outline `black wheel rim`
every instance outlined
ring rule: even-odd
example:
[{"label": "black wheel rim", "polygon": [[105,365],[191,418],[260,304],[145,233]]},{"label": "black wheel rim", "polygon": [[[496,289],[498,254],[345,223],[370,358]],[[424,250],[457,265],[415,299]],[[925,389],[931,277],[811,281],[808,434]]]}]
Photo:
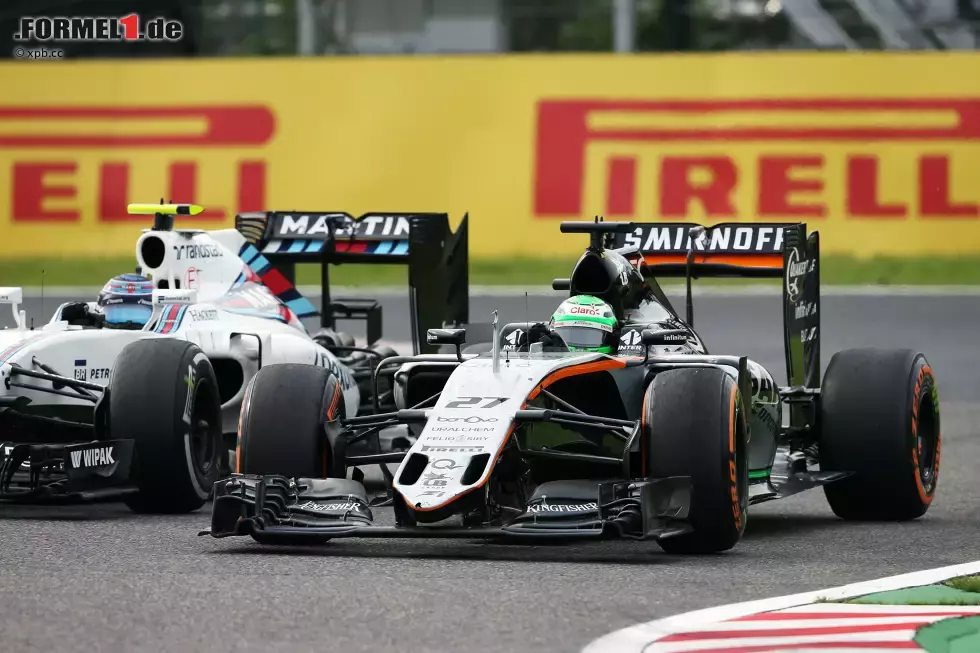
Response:
[{"label": "black wheel rim", "polygon": [[218,437],[214,434],[220,427],[220,408],[217,412],[213,410],[213,390],[207,380],[201,380],[195,388],[191,416],[190,447],[192,462],[197,473],[206,477],[217,463]]},{"label": "black wheel rim", "polygon": [[931,491],[936,479],[935,468],[939,428],[938,412],[931,392],[927,389],[922,391],[918,401],[915,430],[919,477],[923,487],[927,493]]}]

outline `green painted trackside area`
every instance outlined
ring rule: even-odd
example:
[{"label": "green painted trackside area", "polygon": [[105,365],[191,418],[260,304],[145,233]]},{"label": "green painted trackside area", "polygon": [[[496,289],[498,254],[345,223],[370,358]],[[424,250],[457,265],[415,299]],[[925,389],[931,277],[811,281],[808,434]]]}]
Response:
[{"label": "green painted trackside area", "polygon": [[[927,606],[980,606],[980,574],[953,578],[935,584],[874,593],[842,601],[850,604]],[[918,628],[914,637],[915,644],[928,653],[980,653],[980,615],[963,615],[965,616],[943,618]]]},{"label": "green painted trackside area", "polygon": [[[850,599],[843,602],[858,604],[902,605],[960,605],[969,606],[980,605],[980,576],[973,575],[953,578],[936,584],[901,589],[870,594]],[[980,646],[975,650],[980,651]]]},{"label": "green painted trackside area", "polygon": [[[827,285],[980,285],[980,256],[929,258],[877,258],[864,260],[846,256],[824,255],[821,260],[821,283]],[[97,286],[117,274],[133,271],[136,265],[133,257],[88,259],[0,259],[0,286],[40,286],[42,281],[49,286]],[[482,258],[470,257],[470,283],[477,285],[549,285],[552,279],[570,275],[576,257],[553,259],[520,257]],[[348,286],[384,286],[403,287],[407,282],[407,266],[386,264],[331,266],[332,284]],[[695,283],[704,286],[756,284],[779,284],[775,280],[701,279]],[[297,282],[302,285],[319,284],[319,268],[314,265],[297,266]]]},{"label": "green painted trackside area", "polygon": [[977,653],[980,649],[980,616],[968,616],[941,620],[918,629],[914,641],[918,646],[929,653]]},{"label": "green painted trackside area", "polygon": [[968,592],[944,585],[939,584],[877,593],[849,600],[848,603],[865,604],[900,605],[980,605],[980,593]]}]

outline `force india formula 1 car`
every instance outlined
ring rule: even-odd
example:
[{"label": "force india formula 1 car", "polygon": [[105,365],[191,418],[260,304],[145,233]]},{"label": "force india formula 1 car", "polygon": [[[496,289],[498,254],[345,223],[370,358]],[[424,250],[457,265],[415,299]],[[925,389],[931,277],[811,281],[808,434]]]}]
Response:
[{"label": "force india formula 1 car", "polygon": [[[238,474],[215,483],[211,527],[201,533],[219,537],[249,535],[261,543],[312,543],[338,537],[618,537],[655,540],[667,552],[710,552],[731,549],[744,533],[749,506],[822,485],[834,513],[845,519],[909,520],[925,514],[937,486],[940,442],[938,397],[933,372],[922,354],[909,350],[856,349],[835,353],[820,383],[818,233],[807,234],[804,224],[721,224],[708,229],[679,224],[562,223],[562,232],[590,233],[591,243],[567,279],[555,280],[553,288],[598,297],[611,305],[622,326],[616,355],[568,350],[545,323],[511,323],[495,329],[489,352],[461,348],[467,334],[461,329],[430,329],[427,339],[456,353],[387,358],[373,372],[374,382],[391,379],[398,410],[350,417],[329,369],[279,364],[261,369],[247,389],[239,427]],[[783,278],[784,334],[788,387],[778,387],[768,370],[746,357],[710,353],[692,327],[691,278],[698,276],[755,276]],[[353,455],[349,447],[399,423],[421,430],[410,451]],[[359,481],[361,465],[400,462],[394,474],[381,465],[389,483],[386,493],[372,497]],[[685,275],[688,289],[685,319],[674,310],[655,278]],[[395,525],[375,524],[373,508],[393,504]]]},{"label": "force india formula 1 car", "polygon": [[[23,296],[19,288],[0,289],[0,302],[12,304],[17,327],[0,331],[0,500],[26,502],[66,501],[124,498],[134,510],[184,512],[203,506],[216,480],[230,473],[241,404],[247,384],[263,366],[287,363],[326,370],[348,417],[395,408],[390,389],[372,396],[371,373],[381,359],[397,353],[381,343],[381,307],[376,301],[363,299],[330,300],[327,263],[408,263],[413,331],[466,322],[468,306],[466,217],[453,234],[446,214],[369,214],[357,219],[343,213],[251,213],[236,216],[236,229],[210,231],[174,229],[175,215],[200,213],[201,206],[172,205],[130,205],[132,213],[155,215],[153,228],[144,231],[135,245],[140,272],[153,278],[153,314],[142,330],[104,329],[94,303],[73,302],[61,305],[49,323],[35,329],[18,308]],[[311,336],[299,318],[319,314],[291,282],[296,261],[322,263],[321,330]],[[354,347],[353,337],[333,329],[337,319],[366,320],[367,347]],[[415,352],[435,349],[430,345],[414,342]],[[460,279],[463,283],[450,285],[445,279]]]}]

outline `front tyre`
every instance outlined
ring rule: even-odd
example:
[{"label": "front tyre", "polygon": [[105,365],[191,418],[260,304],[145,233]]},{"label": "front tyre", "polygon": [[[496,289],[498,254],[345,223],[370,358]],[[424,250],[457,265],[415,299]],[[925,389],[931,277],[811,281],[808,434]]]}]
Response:
[{"label": "front tyre", "polygon": [[832,357],[824,377],[821,392],[820,470],[852,472],[851,476],[824,486],[825,495],[834,513],[842,519],[904,521],[922,516],[932,502],[938,483],[940,456],[940,412],[935,377],[923,354],[910,350],[890,350],[865,348],[840,351]]},{"label": "front tyre", "polygon": [[221,409],[217,381],[210,360],[196,345],[183,340],[148,338],[131,343],[124,348],[116,359],[109,384],[108,430],[111,438],[134,440],[134,455],[131,468],[131,477],[139,492],[125,500],[127,505],[136,512],[165,513],[182,513],[198,510],[206,501],[219,474],[219,459],[223,452]]},{"label": "front tyre", "polygon": [[339,428],[339,420],[345,413],[342,388],[336,378],[325,368],[301,364],[278,364],[262,368],[249,384],[243,402],[239,421],[237,467],[239,473],[262,475],[279,475],[291,478],[346,477],[342,462],[333,458],[326,429]]},{"label": "front tyre", "polygon": [[[343,394],[339,381],[324,368],[298,364],[278,364],[262,368],[249,384],[243,401],[239,423],[237,459],[237,472],[247,474],[284,476],[290,478],[309,478],[346,477],[346,466],[332,451],[327,433],[332,430],[339,430],[339,421],[345,414]],[[329,541],[330,537],[302,538],[279,537],[271,539],[261,530],[252,531],[252,537],[261,544],[320,544]]]},{"label": "front tyre", "polygon": [[747,520],[748,494],[748,476],[746,446],[746,422],[736,381],[723,370],[716,368],[682,368],[659,373],[646,389],[642,413],[644,477],[690,476],[692,484],[692,502],[688,515],[693,532],[657,541],[661,548],[668,553],[710,553],[731,549],[741,539]]}]

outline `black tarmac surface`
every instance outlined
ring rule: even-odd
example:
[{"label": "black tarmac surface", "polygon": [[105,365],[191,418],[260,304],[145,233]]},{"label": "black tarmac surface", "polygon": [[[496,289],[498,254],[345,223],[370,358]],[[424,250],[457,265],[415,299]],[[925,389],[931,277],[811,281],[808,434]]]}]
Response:
[{"label": "black tarmac surface", "polygon": [[[208,512],[172,517],[138,517],[117,504],[63,508],[0,507],[0,650],[11,653],[26,651],[316,651],[320,652],[401,651],[465,652],[576,651],[598,636],[628,625],[712,605],[823,588],[980,558],[980,483],[977,479],[980,372],[980,297],[851,297],[825,297],[822,304],[824,366],[835,350],[867,344],[923,350],[937,374],[942,406],[943,454],[939,495],[924,519],[904,524],[852,524],[835,519],[819,489],[753,509],[744,540],[731,552],[714,556],[680,557],[665,555],[652,543],[605,543],[537,547],[447,541],[391,540],[334,541],[322,547],[294,549],[262,547],[248,539],[214,540],[195,536],[208,522]],[[749,354],[784,380],[779,297],[699,298],[694,321],[713,353]],[[525,319],[524,298],[473,298],[473,321],[484,319],[496,307],[506,322]],[[405,301],[385,300],[385,333],[395,342],[409,339]],[[560,299],[531,298],[530,318],[546,319]]]}]

